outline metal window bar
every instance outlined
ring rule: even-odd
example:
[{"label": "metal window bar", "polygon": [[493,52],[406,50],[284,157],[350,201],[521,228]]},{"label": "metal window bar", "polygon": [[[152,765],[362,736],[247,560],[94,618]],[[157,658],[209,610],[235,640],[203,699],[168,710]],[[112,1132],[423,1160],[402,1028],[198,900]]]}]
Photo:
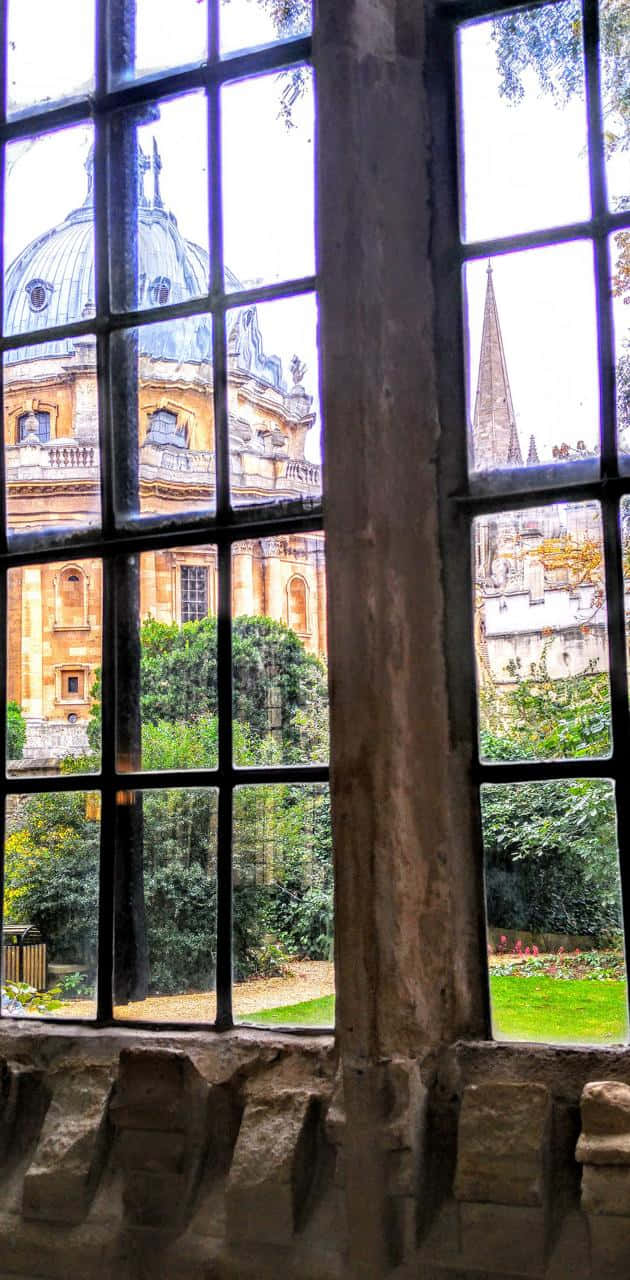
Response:
[{"label": "metal window bar", "polygon": [[[438,325],[451,343],[454,328],[461,337],[455,356],[460,369],[459,386],[453,391],[441,372],[440,395],[446,420],[458,421],[456,459],[443,467],[442,518],[446,539],[464,520],[469,536],[461,539],[465,557],[454,569],[467,593],[466,624],[472,637],[472,603],[473,595],[471,543],[472,521],[478,515],[570,501],[598,500],[602,511],[613,749],[610,758],[528,763],[481,763],[478,756],[478,715],[472,643],[453,680],[455,715],[461,719],[464,706],[474,745],[473,779],[476,784],[479,884],[483,885],[483,851],[479,797],[479,784],[561,780],[565,778],[608,778],[614,782],[625,938],[630,931],[630,794],[627,783],[630,754],[630,720],[620,502],[630,491],[630,478],[619,474],[617,449],[613,326],[610,281],[609,237],[617,230],[630,227],[630,212],[608,210],[599,62],[599,10],[597,0],[582,0],[589,173],[593,216],[581,222],[465,244],[459,233],[457,210],[460,188],[458,161],[455,43],[458,25],[475,18],[498,16],[517,6],[482,0],[441,0],[435,20],[436,49],[441,49],[450,68],[447,92],[433,80],[434,104],[433,126],[443,147],[448,138],[449,159],[437,163],[435,174],[450,208],[435,236],[434,267],[440,281],[442,300],[438,300]],[[585,483],[571,463],[557,466],[552,484],[541,486],[523,470],[502,471],[500,479],[467,475],[467,432],[464,393],[462,269],[465,263],[521,249],[560,244],[581,238],[593,245],[600,390],[600,477]],[[489,982],[485,986],[486,1030],[490,1034]],[[480,940],[487,979],[485,930]],[[517,7],[536,10],[550,0]]]},{"label": "metal window bar", "polygon": [[[0,449],[0,617],[6,618],[8,570],[22,565],[51,563],[64,551],[100,558],[103,562],[101,774],[6,778],[6,697],[0,697],[0,776],[4,795],[0,807],[0,847],[4,850],[5,796],[86,790],[101,793],[101,815],[98,970],[96,1025],[114,1025],[114,891],[117,867],[114,851],[121,838],[117,797],[153,789],[218,787],[217,900],[216,1031],[232,1028],[232,800],[234,787],[248,783],[329,782],[328,766],[235,767],[232,758],[231,548],[239,538],[322,530],[323,514],[321,501],[292,501],[249,510],[231,508],[227,402],[227,363],[225,312],[241,306],[315,292],[318,280],[312,276],[227,294],[224,287],[221,214],[220,89],[227,82],[312,61],[312,37],[297,37],[224,58],[219,57],[219,0],[208,0],[208,57],[201,65],[166,71],[109,89],[112,57],[120,71],[134,41],[116,45],[116,36],[129,24],[136,0],[96,0],[95,93],[62,103],[33,107],[6,121],[6,39],[8,0],[0,0],[0,179],[4,179],[6,143],[88,120],[94,123],[94,187],[96,314],[88,319],[37,331],[37,341],[96,333],[100,441],[101,531],[26,534],[7,538],[5,453]],[[116,715],[121,703],[119,669],[121,651],[138,622],[129,605],[129,571],[143,552],[163,547],[208,544],[217,545],[219,573],[218,582],[217,641],[219,756],[217,769],[117,772],[118,742]],[[110,392],[112,365],[110,335],[116,331],[203,313],[212,313],[216,458],[216,515],[178,517],[176,525],[159,517],[127,525],[116,513],[115,494],[127,492],[129,459],[114,444],[114,424]],[[113,112],[154,102],[194,89],[205,90],[208,116],[209,227],[211,278],[208,294],[184,302],[116,313],[111,310],[111,246],[121,234],[121,218],[109,195],[112,171],[120,184],[125,174],[124,159],[112,139]],[[4,352],[33,341],[31,334],[0,335],[0,397]],[[180,1030],[204,1024],[125,1019],[125,1026]],[[0,683],[6,689],[7,631],[0,625]],[[0,314],[3,318],[4,237],[0,234]],[[327,1028],[298,1028],[299,1034],[321,1035]],[[2,908],[4,858],[0,856],[0,912]],[[41,1016],[38,1021],[55,1023],[55,1018]]]}]

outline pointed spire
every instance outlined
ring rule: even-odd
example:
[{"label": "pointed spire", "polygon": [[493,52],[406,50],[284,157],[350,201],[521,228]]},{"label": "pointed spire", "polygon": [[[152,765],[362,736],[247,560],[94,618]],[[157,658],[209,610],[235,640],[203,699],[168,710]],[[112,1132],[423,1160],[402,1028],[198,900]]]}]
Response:
[{"label": "pointed spire", "polygon": [[530,437],[527,461],[527,466],[539,465],[539,459],[535,437],[532,433]]},{"label": "pointed spire", "polygon": [[523,462],[515,419],[494,289],[492,265],[489,261],[487,269],[487,282],[473,425],[473,449],[475,470],[485,470],[508,466],[522,466]]},{"label": "pointed spire", "polygon": [[160,187],[160,174],[162,167],[162,160],[158,148],[155,136],[154,135],[152,140],[153,146],[153,160],[152,164],[153,176],[153,203],[155,208],[163,208],[164,204],[161,196]]}]

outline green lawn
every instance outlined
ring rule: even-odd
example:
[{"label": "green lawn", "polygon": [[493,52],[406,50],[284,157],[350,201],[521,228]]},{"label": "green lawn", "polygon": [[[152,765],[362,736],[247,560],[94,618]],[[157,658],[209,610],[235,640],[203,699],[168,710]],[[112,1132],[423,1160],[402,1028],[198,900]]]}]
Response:
[{"label": "green lawn", "polygon": [[237,1020],[266,1024],[303,1025],[333,1027],[334,1023],[334,996],[330,995],[293,1005],[257,1011]]},{"label": "green lawn", "polygon": [[[545,976],[521,978],[498,975],[490,979],[493,1029],[494,1037],[499,1040],[521,1040],[554,1043],[611,1044],[625,1042],[627,1033],[626,1010],[626,983],[617,981],[561,980]],[[263,1024],[318,1026],[334,1026],[334,995],[291,1005],[257,1011],[241,1020]]]},{"label": "green lawn", "polygon": [[546,976],[528,977],[497,976],[490,979],[492,1018],[494,1038],[500,1040],[521,1040],[560,1043],[614,1044],[627,1041],[626,983],[621,981],[561,980]]}]

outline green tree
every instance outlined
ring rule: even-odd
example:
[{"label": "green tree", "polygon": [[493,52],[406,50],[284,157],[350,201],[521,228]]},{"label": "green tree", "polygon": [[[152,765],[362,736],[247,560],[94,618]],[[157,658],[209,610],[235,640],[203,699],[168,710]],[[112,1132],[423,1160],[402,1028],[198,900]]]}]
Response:
[{"label": "green tree", "polygon": [[[237,980],[265,969],[266,940],[272,934],[286,951],[318,957],[329,954],[332,923],[332,879],[328,801],[308,787],[277,785],[239,788],[235,838],[234,963]],[[143,875],[146,924],[152,991],[160,994],[208,987],[214,982],[216,934],[216,790],[211,788],[147,790],[143,796]],[[50,795],[26,800],[13,837],[7,892],[14,920],[32,918],[41,927],[53,958],[85,963],[86,947],[79,942],[89,924],[96,933],[99,825],[90,819],[84,796]],[[235,757],[242,764],[325,757],[327,726],[325,668],[287,627],[265,618],[240,618],[234,623]],[[216,621],[205,619],[179,628],[149,621],[142,627],[141,692],[143,767],[148,770],[217,766]],[[100,750],[100,679],[97,674],[89,736],[94,753]],[[95,766],[94,755],[64,762],[65,772],[87,771]],[[273,874],[260,876],[257,871],[261,851],[270,853]],[[82,905],[77,903],[75,889],[84,881],[87,889]],[[68,916],[74,911],[78,929],[68,930]]]},{"label": "green tree", "polygon": [[[601,780],[575,780],[559,782],[500,784],[482,788],[482,814],[488,919],[492,926],[508,929],[587,934],[599,941],[620,927],[620,900],[614,800],[611,784]],[[488,681],[480,694],[480,745],[483,758],[499,762],[607,756],[611,748],[609,683],[607,675],[590,669],[580,675],[563,679],[550,679],[545,650],[526,678],[512,664],[513,687],[501,692]]]},{"label": "green tree", "polygon": [[14,701],[9,701],[7,705],[7,755],[10,760],[17,760],[22,758],[26,737],[26,724],[19,704]]},{"label": "green tree", "polygon": [[[495,19],[492,25],[492,37],[495,45],[500,81],[500,92],[510,100],[521,100],[525,93],[524,79],[529,69],[534,72],[543,91],[561,102],[583,92],[584,83],[581,12],[578,4],[543,5],[540,9],[517,11]],[[627,150],[630,146],[630,5],[627,0],[603,0],[600,9],[601,70],[607,146],[609,151]]]}]

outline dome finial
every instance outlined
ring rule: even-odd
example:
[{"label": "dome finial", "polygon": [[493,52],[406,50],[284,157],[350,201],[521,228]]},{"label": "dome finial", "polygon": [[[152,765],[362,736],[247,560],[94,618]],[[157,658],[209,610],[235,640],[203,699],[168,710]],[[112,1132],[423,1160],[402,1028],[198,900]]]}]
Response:
[{"label": "dome finial", "polygon": [[152,172],[153,170],[153,201],[154,207],[160,208],[164,208],[164,204],[160,190],[160,174],[162,167],[162,161],[159,152],[155,136],[153,135],[152,143],[153,155]]}]

